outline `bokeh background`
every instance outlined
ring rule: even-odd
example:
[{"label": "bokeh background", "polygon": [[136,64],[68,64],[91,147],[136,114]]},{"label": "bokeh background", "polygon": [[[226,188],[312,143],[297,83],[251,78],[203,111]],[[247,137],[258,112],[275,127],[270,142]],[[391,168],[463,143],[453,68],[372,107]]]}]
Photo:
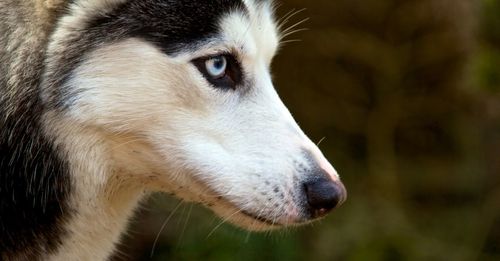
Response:
[{"label": "bokeh background", "polygon": [[314,141],[321,141],[320,147],[341,175],[349,193],[348,201],[321,222],[303,228],[263,234],[249,233],[225,224],[207,210],[161,195],[153,196],[139,212],[115,260],[425,260],[500,260],[500,0],[279,0],[278,18],[290,11],[306,8],[290,19],[289,25],[310,17],[300,28],[309,28],[286,39],[302,41],[286,43],[272,65],[276,87],[298,122]]}]

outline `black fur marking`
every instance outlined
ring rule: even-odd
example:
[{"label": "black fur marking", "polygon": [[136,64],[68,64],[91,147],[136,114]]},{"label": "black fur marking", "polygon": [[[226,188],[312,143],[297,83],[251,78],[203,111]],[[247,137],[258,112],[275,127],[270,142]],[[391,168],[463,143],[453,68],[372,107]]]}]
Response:
[{"label": "black fur marking", "polygon": [[67,164],[56,155],[55,148],[39,133],[40,129],[37,118],[24,115],[19,115],[22,119],[22,123],[18,124],[14,118],[1,122],[0,143],[0,257],[5,259],[14,258],[20,253],[26,258],[34,258],[55,251],[61,243],[61,237],[64,233],[61,223],[68,209],[66,200],[70,191],[70,179],[67,173]]},{"label": "black fur marking", "polygon": [[70,79],[72,71],[76,68],[85,54],[106,43],[114,42],[132,37],[142,38],[154,44],[168,55],[174,55],[179,52],[192,50],[203,43],[218,37],[219,33],[219,28],[218,24],[224,15],[232,11],[239,11],[246,15],[248,12],[242,0],[202,0],[198,1],[186,0],[131,0],[117,6],[112,10],[87,22],[86,28],[68,36],[64,45],[68,46],[67,50],[57,54],[55,60],[51,64],[58,67],[52,69],[50,74],[46,75],[47,82],[45,84],[51,88],[51,100],[61,108],[71,105],[77,95],[70,89],[61,90],[61,86]]},{"label": "black fur marking", "polygon": [[[13,4],[10,10],[15,16],[8,14],[9,9],[0,9],[0,157],[0,260],[40,260],[48,254],[53,253],[57,250],[65,233],[64,222],[71,217],[67,200],[71,192],[71,182],[66,161],[61,158],[51,141],[42,134],[40,118],[44,110],[40,98],[40,84],[46,43],[45,32],[37,32],[39,37],[35,39],[23,34],[15,34],[16,29],[26,29],[34,14]],[[8,54],[5,49],[8,44],[15,47]],[[23,64],[12,65],[20,60]]]},{"label": "black fur marking", "polygon": [[200,41],[204,42],[217,37],[219,28],[218,24],[223,16],[231,11],[239,11],[246,13],[245,5],[239,0],[203,0],[199,1],[185,0],[132,0],[121,5],[111,12],[90,22],[88,28],[92,31],[99,31],[103,33],[100,38],[109,39],[110,34],[116,35],[116,32],[120,32],[120,37],[139,37],[144,38],[152,42],[161,48],[166,54],[173,54],[183,51],[187,51],[195,47]]}]

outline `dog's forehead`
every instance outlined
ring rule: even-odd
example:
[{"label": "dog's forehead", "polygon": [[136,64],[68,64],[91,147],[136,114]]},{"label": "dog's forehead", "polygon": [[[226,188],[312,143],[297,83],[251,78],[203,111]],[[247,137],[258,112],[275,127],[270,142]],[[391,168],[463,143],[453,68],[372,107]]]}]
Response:
[{"label": "dog's forehead", "polygon": [[197,1],[189,0],[74,0],[68,11],[59,21],[48,48],[51,58],[46,68],[46,85],[57,87],[51,89],[54,102],[59,105],[65,99],[56,88],[66,83],[71,76],[72,71],[76,69],[83,57],[100,47],[119,42],[131,38],[137,38],[145,41],[155,46],[165,54],[173,56],[180,53],[192,53],[202,47],[208,42],[218,41],[239,48],[243,42],[244,52],[251,55],[258,50],[268,62],[272,56],[277,45],[277,39],[271,13],[271,1],[259,0],[201,0]]},{"label": "dog's forehead", "polygon": [[[110,1],[100,1],[100,6],[91,6],[86,9],[95,10],[90,12],[91,17],[85,23],[90,30],[89,35],[96,34],[92,39],[113,39],[125,37],[140,37],[158,45],[168,54],[185,51],[196,47],[199,43],[223,37],[223,40],[241,41],[247,34],[254,35],[274,35],[271,11],[271,1],[261,0],[206,0],[202,1],[182,0],[114,0],[116,5],[106,6],[101,5]],[[102,12],[103,8],[109,11]],[[86,0],[92,2],[97,0]]]},{"label": "dog's forehead", "polygon": [[278,39],[277,28],[274,21],[272,10],[271,1],[243,0],[246,7],[245,12],[230,12],[220,21],[221,33],[224,39],[241,48],[245,53],[245,54],[253,56],[259,54],[268,60],[272,57],[278,45]]}]

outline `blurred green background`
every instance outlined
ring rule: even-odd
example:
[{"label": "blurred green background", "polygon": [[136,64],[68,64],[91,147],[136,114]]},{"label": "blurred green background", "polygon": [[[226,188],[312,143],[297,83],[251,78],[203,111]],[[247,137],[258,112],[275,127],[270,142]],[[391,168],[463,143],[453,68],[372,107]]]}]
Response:
[{"label": "blurred green background", "polygon": [[278,18],[291,10],[307,9],[290,19],[289,26],[309,16],[309,21],[300,26],[310,29],[287,37],[302,40],[285,44],[272,65],[276,88],[301,126],[314,142],[323,139],[319,146],[340,174],[349,192],[348,201],[322,221],[302,228],[262,234],[246,232],[226,224],[206,210],[162,195],[155,195],[139,212],[115,259],[122,260],[500,260],[500,0],[317,0],[313,1],[279,0]]}]

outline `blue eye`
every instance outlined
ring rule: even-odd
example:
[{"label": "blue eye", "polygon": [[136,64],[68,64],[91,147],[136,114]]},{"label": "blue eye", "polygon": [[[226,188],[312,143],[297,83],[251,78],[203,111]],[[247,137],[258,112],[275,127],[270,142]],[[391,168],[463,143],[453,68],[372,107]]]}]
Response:
[{"label": "blue eye", "polygon": [[227,61],[225,57],[223,56],[217,56],[210,58],[205,61],[205,65],[207,73],[212,77],[216,79],[225,76],[227,65]]},{"label": "blue eye", "polygon": [[208,56],[197,58],[191,61],[196,67],[199,71],[204,77],[213,87],[223,89],[231,89],[235,90],[237,86],[242,84],[243,80],[243,73],[242,68],[235,56],[229,53],[222,53],[217,55],[212,56]]}]

